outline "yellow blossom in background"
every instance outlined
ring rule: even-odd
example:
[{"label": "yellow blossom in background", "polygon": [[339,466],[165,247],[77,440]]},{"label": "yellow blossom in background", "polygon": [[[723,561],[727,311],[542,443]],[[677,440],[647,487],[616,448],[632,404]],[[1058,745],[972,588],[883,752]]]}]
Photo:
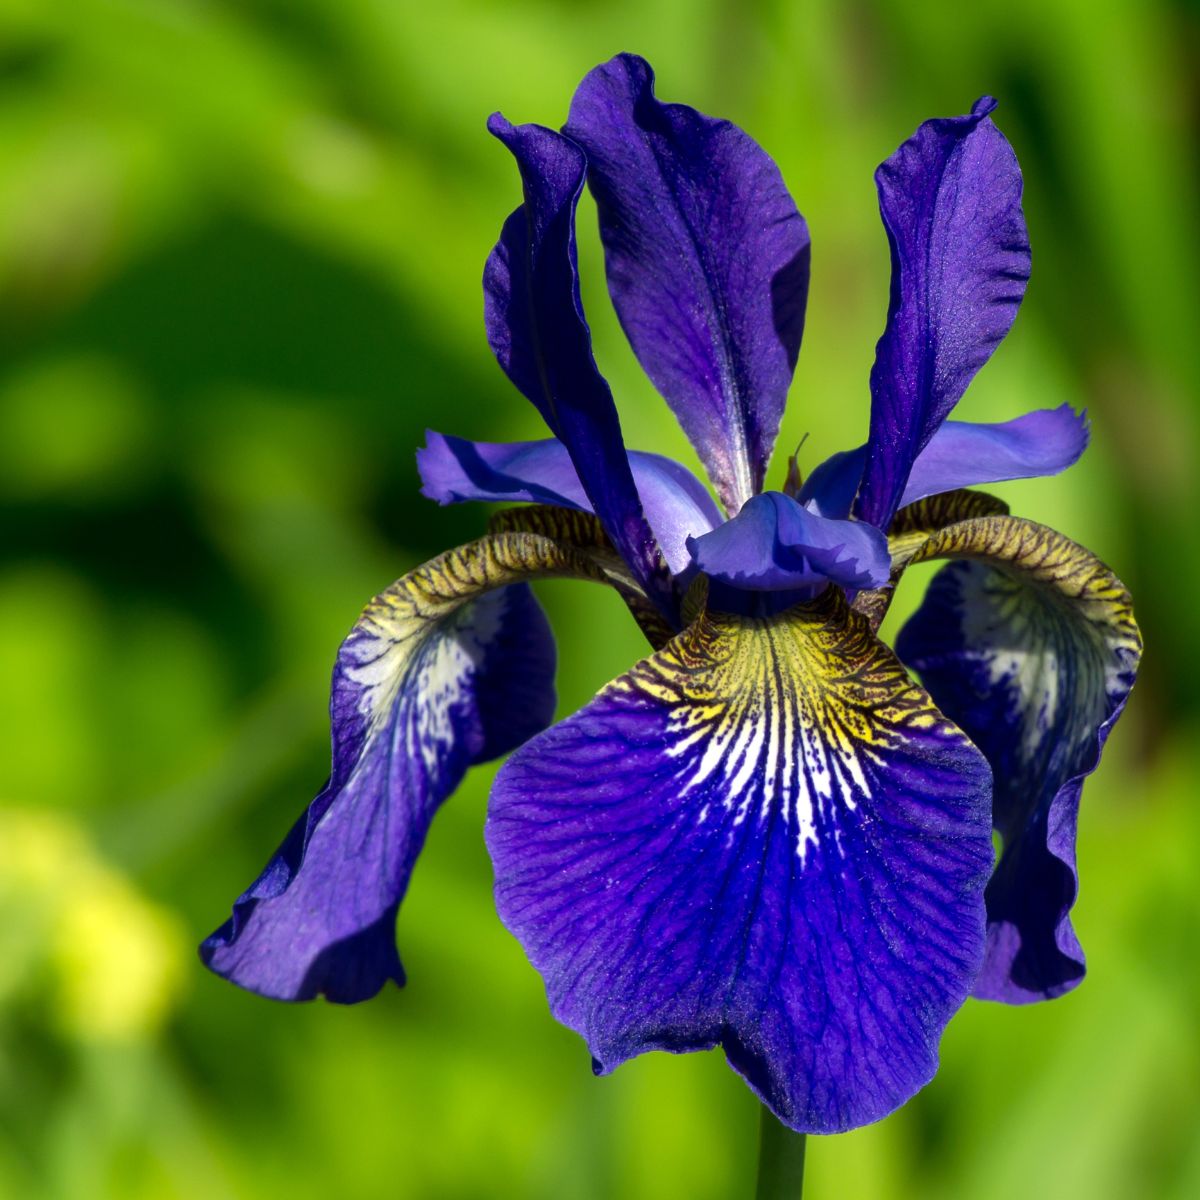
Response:
[{"label": "yellow blossom in background", "polygon": [[35,810],[0,809],[0,925],[0,1002],[26,998],[32,989],[35,1000],[45,999],[48,1023],[65,1037],[86,1042],[127,1041],[156,1033],[179,999],[192,957],[187,937],[176,917],[144,897],[126,877],[104,861],[79,824],[63,814]]}]

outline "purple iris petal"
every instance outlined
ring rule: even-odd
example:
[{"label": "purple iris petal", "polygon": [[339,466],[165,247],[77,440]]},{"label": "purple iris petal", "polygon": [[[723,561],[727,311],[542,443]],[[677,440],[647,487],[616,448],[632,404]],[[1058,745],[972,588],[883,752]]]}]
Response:
[{"label": "purple iris petal", "polygon": [[[475,442],[427,431],[427,446],[417,453],[423,494],[443,504],[475,500],[508,502],[523,501],[560,505],[592,512],[592,508],[565,447],[555,439],[513,443]],[[671,571],[678,574],[690,563],[685,539],[708,532],[723,520],[709,492],[685,467],[664,456],[630,450],[629,461],[645,513]]]},{"label": "purple iris petal", "polygon": [[520,584],[481,596],[430,632],[401,619],[382,597],[370,606],[341,647],[334,671],[331,700],[333,755],[331,778],[256,881],[236,902],[230,919],[203,943],[200,953],[210,969],[247,989],[279,1000],[305,1000],[321,995],[340,1003],[355,1003],[375,995],[389,978],[402,985],[404,977],[395,942],[395,916],[434,813],[472,764],[502,755],[550,723],[554,707],[554,644],[546,619],[527,585]]},{"label": "purple iris petal", "polygon": [[881,586],[888,581],[890,564],[886,537],[873,527],[857,521],[827,519],[808,511],[784,493],[768,492],[752,498],[734,518],[701,537],[687,540],[695,566],[711,577],[741,588],[761,590],[819,589],[831,581],[851,590]]},{"label": "purple iris petal", "polygon": [[1021,203],[1022,179],[1013,149],[988,117],[996,102],[984,96],[968,116],[927,121],[876,172],[881,212],[891,248],[892,276],[889,313],[871,374],[872,409],[866,466],[855,515],[883,529],[900,503],[912,464],[1013,324],[1030,272],[1030,253]]},{"label": "purple iris petal", "polygon": [[[947,421],[936,432],[914,462],[897,508],[929,496],[987,483],[1057,474],[1075,463],[1087,447],[1089,435],[1086,414],[1076,414],[1067,403],[1055,409],[1037,410],[1006,422],[993,424]],[[823,515],[838,518],[849,513],[867,455],[867,446],[833,455],[814,470],[799,493],[799,499]]]},{"label": "purple iris petal", "polygon": [[935,576],[920,610],[904,627],[896,644],[899,655],[919,673],[940,708],[961,726],[991,762],[995,779],[993,819],[1004,846],[987,893],[989,951],[974,993],[982,998],[1018,1003],[1056,997],[1073,988],[1084,976],[1084,956],[1068,916],[1079,891],[1074,844],[1082,780],[1097,767],[1105,740],[1121,712],[1134,679],[1140,645],[1123,588],[1084,551],[1094,568],[1075,583],[1075,556],[1059,548],[1051,559],[1056,576],[1070,576],[1072,598],[1021,581],[1017,576],[978,562],[953,562]]},{"label": "purple iris petal", "polygon": [[801,342],[808,285],[810,249],[808,231],[773,161],[749,136],[728,121],[712,119],[685,105],[659,103],[653,95],[653,71],[642,58],[623,53],[587,75],[574,96],[566,131],[587,152],[589,184],[597,200],[610,292],[624,329],[644,369],[666,399],[696,449],[728,511],[734,513],[761,488]]},{"label": "purple iris petal", "polygon": [[828,1134],[881,1118],[933,1077],[941,1029],[969,992],[983,952],[983,889],[992,858],[989,828],[990,772],[978,751],[935,710],[887,649],[849,622],[839,594],[840,611],[820,603],[760,621],[712,613],[604,690],[585,709],[528,743],[504,765],[493,788],[485,834],[496,871],[497,910],[543,976],[553,1015],[586,1038],[599,1073],[649,1049],[684,1051],[723,1045],[731,1063],[784,1122],[797,1129]]},{"label": "purple iris petal", "polygon": [[941,427],[915,461],[900,501],[900,508],[928,496],[979,484],[1057,474],[1075,463],[1087,447],[1089,436],[1086,414],[1076,414],[1067,403],[1055,409],[1036,410],[1004,423],[988,424],[948,421]]},{"label": "purple iris petal", "polygon": [[536,125],[514,126],[497,113],[489,119],[488,129],[514,154],[523,180],[525,203],[509,217],[484,269],[485,319],[489,343],[504,372],[537,408],[554,434],[567,448],[593,508],[613,542],[651,598],[673,617],[675,606],[657,572],[657,552],[626,457],[619,420],[609,387],[596,367],[579,291],[574,216],[584,180],[586,159],[579,147],[558,133]]},{"label": "purple iris petal", "polygon": [[804,505],[812,511],[828,518],[840,520],[848,517],[861,482],[867,447],[863,444],[855,449],[835,453],[816,467],[805,480],[796,497]]}]

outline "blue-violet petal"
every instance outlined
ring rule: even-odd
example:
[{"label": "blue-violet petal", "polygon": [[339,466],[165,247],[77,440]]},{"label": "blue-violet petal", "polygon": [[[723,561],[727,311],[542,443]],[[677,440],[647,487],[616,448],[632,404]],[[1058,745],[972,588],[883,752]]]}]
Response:
[{"label": "blue-violet petal", "polygon": [[[417,455],[423,494],[443,504],[474,500],[508,502],[528,501],[593,511],[566,448],[555,439],[513,443],[476,442],[428,431],[427,444]],[[644,511],[670,570],[678,575],[689,563],[686,538],[704,534],[723,520],[708,490],[687,468],[663,455],[630,450],[629,461]]]},{"label": "blue-violet petal", "polygon": [[589,73],[576,92],[565,131],[588,153],[588,181],[597,201],[610,292],[623,327],[643,367],[671,407],[706,468],[729,514],[761,489],[800,346],[809,278],[810,236],[774,162],[747,134],[728,121],[708,117],[685,105],[663,103],[654,98],[654,74],[643,58],[623,53]]},{"label": "blue-violet petal", "polygon": [[658,571],[657,548],[642,509],[624,447],[619,420],[611,392],[595,363],[579,290],[574,216],[587,164],[582,150],[563,135],[536,125],[514,126],[497,113],[489,121],[489,130],[513,153],[524,184],[524,204],[509,217],[484,269],[485,317],[488,341],[500,365],[519,390],[537,407],[552,432],[567,448],[594,511],[647,594],[674,620],[676,607]]},{"label": "blue-violet petal", "polygon": [[688,540],[694,564],[709,576],[739,588],[769,591],[800,589],[818,590],[831,581],[851,591],[881,586],[888,581],[890,562],[886,537],[876,528],[858,521],[827,519],[809,511],[784,493],[768,492],[752,498],[734,518],[701,537]]},{"label": "blue-violet petal", "polygon": [[[1067,403],[1055,409],[1036,410],[1003,423],[944,422],[915,460],[899,503],[898,509],[925,497],[982,484],[1057,474],[1075,463],[1087,447],[1089,436],[1086,414],[1076,414]],[[822,515],[839,518],[849,514],[867,456],[866,444],[854,450],[837,453],[815,468],[802,487],[797,498]]]},{"label": "blue-violet petal", "polygon": [[876,172],[880,209],[891,249],[892,273],[889,313],[871,373],[872,404],[867,459],[854,515],[884,529],[901,500],[912,464],[1013,324],[1030,273],[1030,252],[1021,202],[1022,179],[1014,151],[989,117],[996,103],[986,96],[976,103],[969,116],[927,121]]},{"label": "blue-violet petal", "polygon": [[373,600],[338,651],[330,703],[333,748],[331,778],[253,885],[236,901],[231,918],[202,944],[201,957],[212,970],[246,989],[280,1000],[306,1000],[321,995],[334,1002],[352,1003],[371,998],[389,980],[405,982],[394,935],[397,910],[435,812],[460,781],[468,766],[503,754],[549,724],[554,710],[554,644],[546,619],[526,583],[485,594],[443,616],[430,608],[427,591],[405,587],[410,576]]},{"label": "blue-violet petal", "polygon": [[1083,548],[1043,526],[1010,518],[993,518],[952,526],[931,540],[931,557],[967,555],[976,560],[952,562],[936,575],[919,610],[900,632],[896,652],[918,673],[941,710],[963,729],[990,761],[995,779],[993,819],[1003,847],[986,895],[988,918],[987,957],[974,993],[982,998],[1017,1003],[1057,997],[1077,985],[1084,975],[1084,956],[1069,917],[1079,888],[1075,852],[1076,820],[1084,778],[1097,767],[1104,743],[1124,707],[1136,673],[1141,644],[1128,592],[1106,567]]},{"label": "blue-violet petal", "polygon": [[786,1125],[827,1134],[877,1120],[896,1108],[934,1075],[941,1031],[968,994],[983,953],[983,889],[991,865],[989,769],[981,754],[939,712],[834,588],[815,601],[764,620],[712,612],[604,690],[588,706],[516,751],[496,778],[486,828],[500,915],[544,978],[553,1014],[585,1037],[600,1073],[646,1050],[686,1051],[723,1045],[731,1063]]}]

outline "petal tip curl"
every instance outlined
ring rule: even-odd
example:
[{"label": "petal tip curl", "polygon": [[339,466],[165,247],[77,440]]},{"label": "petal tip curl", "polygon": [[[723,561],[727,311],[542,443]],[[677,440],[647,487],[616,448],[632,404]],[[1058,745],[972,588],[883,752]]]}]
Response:
[{"label": "petal tip curl", "polygon": [[490,134],[503,142],[510,138],[516,128],[504,115],[500,110],[496,110],[487,117],[486,128]]}]

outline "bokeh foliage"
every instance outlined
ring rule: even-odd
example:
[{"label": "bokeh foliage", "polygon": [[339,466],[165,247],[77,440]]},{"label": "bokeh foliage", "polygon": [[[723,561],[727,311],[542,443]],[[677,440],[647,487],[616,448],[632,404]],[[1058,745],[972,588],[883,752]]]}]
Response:
[{"label": "bokeh foliage", "polygon": [[[581,1042],[549,1020],[538,980],[495,918],[480,832],[490,771],[478,770],[439,818],[399,922],[410,986],[356,1008],[271,1005],[202,973],[192,945],[218,922],[323,778],[327,765],[325,695],[333,651],[365,600],[407,568],[481,528],[479,509],[438,509],[418,496],[412,453],[426,427],[493,440],[540,436],[537,419],[490,362],[481,327],[480,266],[518,191],[511,163],[482,127],[490,110],[557,125],[584,70],[622,48],[644,52],[659,68],[661,94],[739,120],[776,156],[815,235],[810,320],[781,446],[810,431],[809,464],[865,431],[868,368],[887,302],[887,259],[870,172],[923,117],[960,112],[987,90],[1024,166],[1035,275],[1018,326],[962,404],[961,416],[992,420],[1068,400],[1093,414],[1093,448],[1066,477],[999,488],[1019,512],[1047,520],[1096,550],[1132,585],[1150,652],[1128,712],[1084,798],[1078,927],[1092,964],[1085,986],[1057,1003],[1017,1011],[970,1003],[950,1028],[937,1081],[882,1125],[810,1146],[811,1196],[1200,1196],[1196,750],[1200,733],[1196,449],[1200,348],[1197,12],[1183,0],[980,0],[976,3],[484,0],[7,0],[0,8],[0,722],[0,1197],[137,1200],[303,1197],[723,1198],[749,1194],[757,1104],[716,1055],[648,1056],[596,1081]],[[622,605],[587,585],[556,584],[543,592],[561,638],[561,710],[571,711],[642,652]],[[585,300],[631,444],[695,459],[634,363],[607,306],[591,211],[584,207]],[[910,579],[899,607],[910,612],[921,587]]]}]

